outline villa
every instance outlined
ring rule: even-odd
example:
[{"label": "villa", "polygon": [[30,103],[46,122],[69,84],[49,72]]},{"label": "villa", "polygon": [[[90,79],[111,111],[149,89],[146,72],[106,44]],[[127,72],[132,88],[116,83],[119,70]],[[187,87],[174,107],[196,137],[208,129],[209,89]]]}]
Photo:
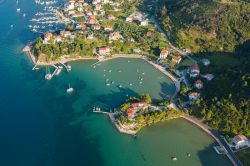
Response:
[{"label": "villa", "polygon": [[169,53],[169,51],[165,49],[163,49],[162,51],[161,49],[160,58],[160,59],[164,59],[167,58],[167,57]]},{"label": "villa", "polygon": [[106,25],[104,28],[105,31],[112,31],[113,29],[111,25]]},{"label": "villa", "polygon": [[96,21],[95,16],[89,16],[89,24],[93,25],[94,23],[95,25]]},{"label": "villa", "polygon": [[192,92],[188,94],[189,100],[191,100],[195,101],[200,97],[200,93],[194,92]]},{"label": "villa", "polygon": [[128,119],[132,119],[135,118],[136,114],[136,110],[132,107],[133,108],[128,108],[127,111],[127,115]]},{"label": "villa", "polygon": [[203,82],[201,80],[197,80],[196,82],[195,80],[194,86],[198,89],[202,89],[203,87]]},{"label": "villa", "polygon": [[132,16],[128,16],[126,19],[127,22],[132,22],[133,21],[133,17]]},{"label": "villa", "polygon": [[62,39],[60,35],[56,36],[55,37],[55,42],[58,43],[62,42]]},{"label": "villa", "polygon": [[69,31],[63,31],[65,30],[61,31],[60,30],[60,35],[66,38],[70,38],[72,35],[73,34]]},{"label": "villa", "polygon": [[181,62],[182,58],[174,55],[172,57],[172,61],[178,64]]},{"label": "villa", "polygon": [[94,25],[94,30],[100,30],[101,28],[101,26],[97,24]]},{"label": "villa", "polygon": [[110,20],[114,20],[115,19],[114,15],[110,14],[109,13],[107,17],[109,21]]},{"label": "villa", "polygon": [[248,138],[243,135],[236,135],[233,139],[233,147],[234,145],[236,149],[238,149],[244,147],[250,147],[250,141],[247,139]]},{"label": "villa", "polygon": [[85,15],[82,13],[76,13],[72,15],[72,18],[76,18],[83,17]]},{"label": "villa", "polygon": [[200,72],[199,66],[196,64],[195,64],[191,66],[189,71],[190,77],[195,77],[199,76]]},{"label": "villa", "polygon": [[141,109],[146,109],[150,106],[146,103],[144,102],[139,102],[137,103],[132,103],[128,109],[127,110],[127,115],[129,120],[130,118],[130,120],[136,117],[138,113]]},{"label": "villa", "polygon": [[122,37],[119,32],[111,32],[109,35],[109,40],[117,40],[121,38],[122,38]]},{"label": "villa", "polygon": [[97,52],[98,52],[100,56],[105,56],[109,54],[110,52],[110,47],[108,46],[104,46],[106,47],[101,47],[97,48]]}]

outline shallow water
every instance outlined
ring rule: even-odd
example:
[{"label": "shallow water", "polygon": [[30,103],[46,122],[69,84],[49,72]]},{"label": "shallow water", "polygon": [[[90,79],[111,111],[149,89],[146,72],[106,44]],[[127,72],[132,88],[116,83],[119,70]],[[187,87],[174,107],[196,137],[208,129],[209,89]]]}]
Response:
[{"label": "shallow water", "polygon": [[[38,9],[31,0],[18,0],[22,10],[27,14],[26,19],[16,12],[16,0],[8,0],[0,4],[0,73],[1,77],[0,86],[1,90],[0,97],[0,166],[15,166],[19,165],[32,166],[52,166],[105,165],[109,166],[146,165],[229,165],[228,161],[222,156],[217,156],[213,149],[214,141],[198,128],[183,120],[175,120],[144,128],[136,138],[118,133],[116,129],[112,126],[106,116],[95,114],[91,112],[93,106],[98,106],[106,110],[117,106],[128,97],[144,92],[150,93],[154,99],[160,99],[174,93],[175,88],[171,80],[142,60],[136,59],[117,59],[101,63],[94,68],[90,66],[95,61],[71,62],[72,70],[69,74],[64,70],[60,75],[55,77],[50,81],[44,80],[45,69],[31,71],[32,65],[27,56],[20,52],[27,41],[33,39],[37,36],[32,34],[27,29],[28,21],[33,13]],[[69,84],[76,90],[70,95],[65,92]],[[177,161],[170,160],[173,156],[178,157]],[[187,153],[191,153],[191,158],[187,157]],[[106,86],[107,82],[112,85]],[[10,29],[12,23],[14,28]]]}]

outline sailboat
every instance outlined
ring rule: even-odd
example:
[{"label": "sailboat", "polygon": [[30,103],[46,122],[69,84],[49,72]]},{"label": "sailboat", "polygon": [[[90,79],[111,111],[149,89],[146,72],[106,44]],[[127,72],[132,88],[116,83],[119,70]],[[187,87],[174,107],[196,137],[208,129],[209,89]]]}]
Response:
[{"label": "sailboat", "polygon": [[67,90],[66,89],[67,93],[72,93],[74,90],[70,85],[69,83],[69,86]]},{"label": "sailboat", "polygon": [[46,72],[45,79],[50,80],[52,79],[52,74],[51,74],[48,66],[46,66]]}]

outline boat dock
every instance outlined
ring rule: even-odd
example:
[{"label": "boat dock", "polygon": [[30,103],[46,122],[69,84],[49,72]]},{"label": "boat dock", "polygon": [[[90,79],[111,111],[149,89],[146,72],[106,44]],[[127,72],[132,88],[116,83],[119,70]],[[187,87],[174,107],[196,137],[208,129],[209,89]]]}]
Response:
[{"label": "boat dock", "polygon": [[99,113],[107,115],[111,114],[109,112],[101,111],[101,109],[97,107],[94,107],[93,110],[94,113]]},{"label": "boat dock", "polygon": [[60,64],[62,64],[65,68],[67,71],[68,72],[70,72],[71,68],[68,67],[70,66],[65,65],[65,64],[60,62]]}]

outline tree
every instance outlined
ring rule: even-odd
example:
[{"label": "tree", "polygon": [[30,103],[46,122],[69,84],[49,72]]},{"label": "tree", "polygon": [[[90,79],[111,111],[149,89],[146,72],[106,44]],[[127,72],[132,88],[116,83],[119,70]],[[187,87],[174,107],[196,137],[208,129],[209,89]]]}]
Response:
[{"label": "tree", "polygon": [[148,94],[141,94],[139,97],[140,100],[149,104],[152,102],[151,99],[150,95]]}]

